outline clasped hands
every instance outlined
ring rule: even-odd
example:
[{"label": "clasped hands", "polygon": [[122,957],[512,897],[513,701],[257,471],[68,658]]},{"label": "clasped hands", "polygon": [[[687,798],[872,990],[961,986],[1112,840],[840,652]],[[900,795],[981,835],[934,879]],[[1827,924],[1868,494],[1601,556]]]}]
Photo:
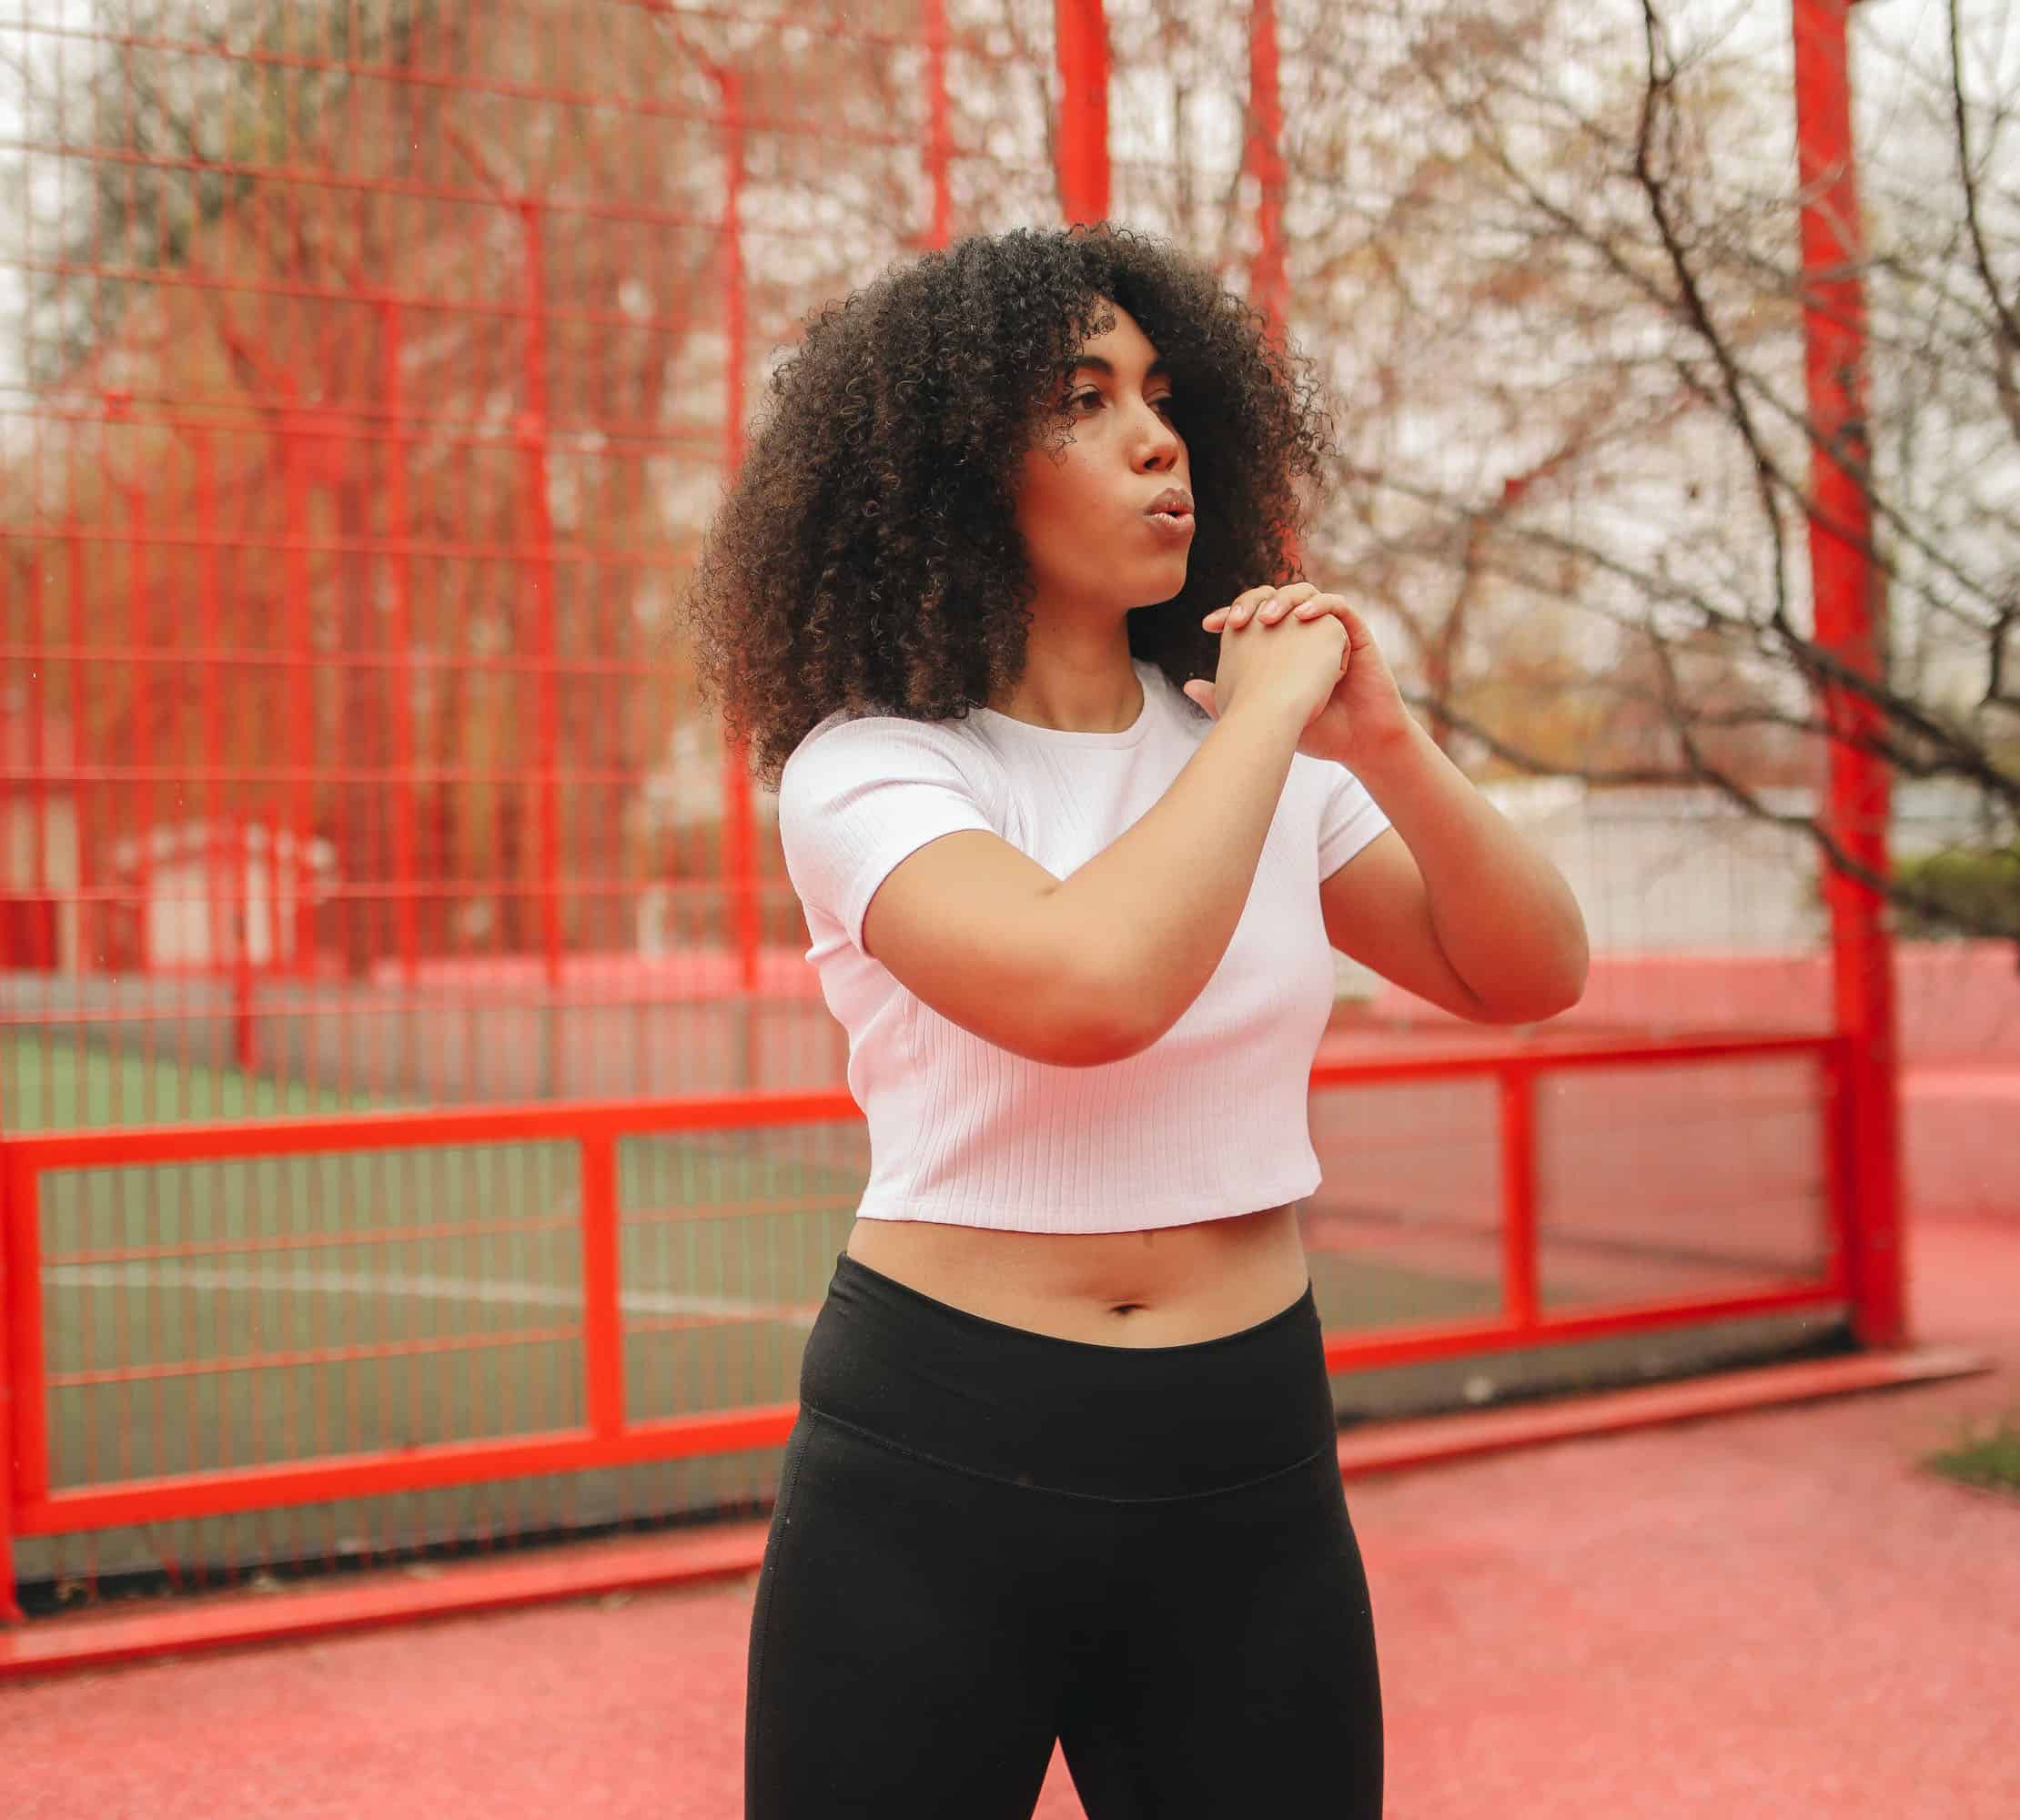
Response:
[{"label": "clasped hands", "polygon": [[[1203,628],[1226,637],[1262,635],[1288,617],[1306,622],[1328,613],[1339,619],[1348,637],[1340,675],[1329,700],[1307,728],[1298,748],[1308,755],[1328,758],[1356,769],[1368,755],[1405,738],[1414,725],[1386,662],[1367,624],[1342,596],[1323,592],[1309,581],[1251,588],[1203,619]],[[1216,712],[1211,682],[1188,683],[1186,693],[1211,713]]]}]

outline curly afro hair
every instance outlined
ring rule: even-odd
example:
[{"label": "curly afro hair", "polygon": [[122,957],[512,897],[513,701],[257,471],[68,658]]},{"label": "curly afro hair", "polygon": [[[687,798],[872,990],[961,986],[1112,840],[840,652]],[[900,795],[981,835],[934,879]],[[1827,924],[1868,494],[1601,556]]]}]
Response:
[{"label": "curly afro hair", "polygon": [[1063,383],[1084,342],[1114,325],[1109,300],[1131,314],[1170,367],[1197,508],[1185,588],[1174,599],[1129,612],[1129,650],[1180,682],[1214,674],[1218,641],[1198,621],[1247,587],[1299,579],[1292,551],[1302,517],[1295,479],[1318,480],[1332,432],[1308,361],[1271,343],[1264,318],[1184,252],[1140,232],[1103,225],[971,237],[900,267],[812,315],[802,343],[776,369],[744,463],[710,527],[686,603],[702,701],[720,702],[726,732],[748,743],[756,774],[770,788],[803,735],[834,711],[956,720],[1014,686],[1023,672],[1034,589],[1012,513],[1018,467],[1041,437],[1064,441]]}]

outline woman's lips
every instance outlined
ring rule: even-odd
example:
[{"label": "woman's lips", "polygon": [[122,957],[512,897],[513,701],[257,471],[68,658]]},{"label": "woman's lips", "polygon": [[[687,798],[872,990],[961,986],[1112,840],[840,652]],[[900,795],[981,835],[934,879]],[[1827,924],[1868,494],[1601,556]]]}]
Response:
[{"label": "woman's lips", "polygon": [[1189,539],[1196,530],[1193,512],[1181,510],[1155,511],[1145,514],[1146,518],[1162,536],[1178,541]]}]

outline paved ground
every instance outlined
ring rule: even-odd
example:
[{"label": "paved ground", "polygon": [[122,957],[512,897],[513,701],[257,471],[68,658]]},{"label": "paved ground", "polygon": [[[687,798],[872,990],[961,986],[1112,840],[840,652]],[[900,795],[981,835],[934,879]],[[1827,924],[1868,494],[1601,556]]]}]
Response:
[{"label": "paved ground", "polygon": [[[1544,1449],[1357,1483],[1349,1491],[1375,1590],[1389,1739],[1389,1820],[2012,1820],[2020,1814],[2020,1750],[2010,1704],[2020,1676],[2020,1504],[1954,1487],[1917,1466],[1967,1416],[2020,1404],[2020,1223],[1925,1224],[1910,1255],[1918,1338],[1995,1355],[1995,1376]],[[731,1820],[740,1813],[742,1663],[751,1592],[746,1584],[524,1612],[0,1689],[0,1805],[15,1820],[258,1820],[462,1815]],[[1068,1820],[1081,1811],[1056,1761],[1040,1820]]]}]

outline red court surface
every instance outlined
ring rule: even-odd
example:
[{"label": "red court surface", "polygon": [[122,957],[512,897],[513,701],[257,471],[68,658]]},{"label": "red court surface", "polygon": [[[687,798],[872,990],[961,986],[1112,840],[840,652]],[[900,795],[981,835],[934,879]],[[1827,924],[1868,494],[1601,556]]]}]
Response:
[{"label": "red court surface", "polygon": [[[2020,1502],[1952,1486],[1916,1463],[1973,1416],[2020,1402],[2020,1222],[1921,1223],[1909,1255],[1917,1340],[1986,1354],[1992,1375],[1550,1446],[1353,1482],[1348,1491],[1373,1583],[1387,1694],[1390,1820],[2010,1820],[2020,1814],[2020,1764],[2009,1701],[2020,1667]],[[15,1820],[267,1820],[453,1814],[732,1820],[740,1813],[742,1662],[752,1590],[747,1580],[696,1591],[650,1593],[0,1685],[0,1809]],[[1066,1820],[1082,1811],[1056,1760],[1038,1815]]]}]

